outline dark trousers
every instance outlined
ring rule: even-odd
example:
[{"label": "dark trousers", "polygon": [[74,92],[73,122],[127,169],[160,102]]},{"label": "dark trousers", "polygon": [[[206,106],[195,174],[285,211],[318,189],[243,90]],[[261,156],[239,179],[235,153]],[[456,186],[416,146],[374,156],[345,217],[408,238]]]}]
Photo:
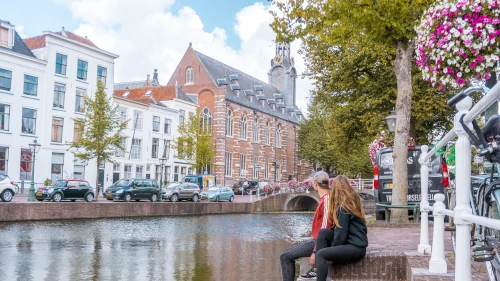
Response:
[{"label": "dark trousers", "polygon": [[335,264],[343,264],[352,263],[360,260],[366,255],[366,248],[362,247],[358,247],[351,244],[341,245],[331,245],[334,238],[334,231],[329,229],[321,229],[318,234],[316,245],[316,253],[315,260],[317,271],[317,281],[322,281],[326,280],[328,273],[328,266],[327,261],[331,261]]},{"label": "dark trousers", "polygon": [[311,239],[292,247],[286,250],[280,255],[280,259],[282,272],[282,281],[295,281],[295,266],[296,260],[302,257],[309,257],[312,255],[315,244],[315,240]]}]

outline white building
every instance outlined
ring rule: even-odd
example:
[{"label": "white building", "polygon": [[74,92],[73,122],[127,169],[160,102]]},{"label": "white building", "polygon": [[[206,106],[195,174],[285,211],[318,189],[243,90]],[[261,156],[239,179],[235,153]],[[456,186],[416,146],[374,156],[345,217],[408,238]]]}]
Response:
[{"label": "white building", "polygon": [[193,173],[191,166],[188,162],[175,158],[175,153],[171,146],[172,141],[179,137],[178,126],[192,114],[196,112],[197,104],[178,87],[170,86],[152,86],[148,79],[145,84],[150,86],[114,91],[114,103],[119,106],[120,115],[122,120],[129,120],[128,126],[123,132],[122,145],[126,147],[126,151],[118,151],[117,164],[113,164],[113,180],[120,178],[154,178],[160,181],[161,169],[159,159],[164,155],[168,159],[164,171],[164,182],[179,181],[186,175]]},{"label": "white building", "polygon": [[[1,21],[0,46],[7,31],[7,45],[0,48],[0,103],[4,104],[3,111],[0,106],[0,121],[5,123],[0,135],[0,170],[4,162],[5,170],[14,181],[31,180],[31,155],[28,144],[36,138],[41,147],[35,161],[35,182],[43,182],[47,177],[52,180],[66,177],[85,178],[94,186],[96,175],[96,161],[82,162],[75,158],[67,143],[73,141],[75,134],[75,125],[72,119],[77,116],[84,116],[83,96],[95,94],[97,81],[99,78],[105,83],[107,94],[112,97],[114,85],[114,61],[118,56],[99,48],[88,39],[64,30],[57,32],[44,32],[43,35],[22,40],[11,25]],[[112,184],[112,178],[103,176],[112,172],[112,166],[107,174],[102,168],[99,172],[105,186]]]}]

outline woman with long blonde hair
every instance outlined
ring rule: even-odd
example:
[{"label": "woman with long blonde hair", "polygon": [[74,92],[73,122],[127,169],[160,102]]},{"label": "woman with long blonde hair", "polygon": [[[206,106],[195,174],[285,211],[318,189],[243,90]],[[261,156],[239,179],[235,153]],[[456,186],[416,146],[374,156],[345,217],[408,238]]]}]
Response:
[{"label": "woman with long blonde hair", "polygon": [[329,201],[328,219],[333,223],[333,230],[329,229],[321,229],[317,235],[315,258],[316,272],[310,272],[310,276],[305,277],[317,277],[318,281],[326,280],[328,272],[328,266],[327,262],[331,261],[335,264],[341,264],[352,263],[360,260],[365,256],[368,243],[367,235],[366,218],[360,197],[356,190],[351,186],[347,178],[341,175],[336,177],[333,181]]}]

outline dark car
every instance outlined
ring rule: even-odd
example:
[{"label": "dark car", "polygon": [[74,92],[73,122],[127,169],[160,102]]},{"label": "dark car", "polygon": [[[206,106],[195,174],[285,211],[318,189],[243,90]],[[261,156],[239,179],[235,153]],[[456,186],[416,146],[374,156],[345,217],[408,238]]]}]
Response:
[{"label": "dark car", "polygon": [[53,182],[50,186],[42,187],[38,188],[36,192],[35,197],[38,201],[49,200],[56,202],[59,202],[63,200],[70,200],[74,202],[79,199],[83,199],[87,202],[93,202],[95,195],[95,191],[90,185],[87,181],[83,180],[71,179],[61,179]]},{"label": "dark car", "polygon": [[183,200],[192,200],[193,202],[197,202],[201,199],[200,193],[200,189],[197,184],[191,183],[183,183],[180,185],[173,185],[167,188],[166,187],[165,199],[169,200],[173,202],[177,202]]},{"label": "dark car", "polygon": [[[374,198],[376,203],[390,203],[392,200],[393,176],[393,148],[383,148],[376,152],[376,164],[374,167]],[[440,193],[445,194],[445,190],[449,185],[448,168],[442,156],[434,154],[430,159],[429,172],[428,199],[430,203],[434,203],[434,195]],[[421,202],[421,192],[420,169],[419,159],[421,152],[420,146],[408,147],[408,156],[407,160],[408,174],[408,202]],[[383,220],[385,216],[384,209],[376,209],[376,220]]]},{"label": "dark car", "polygon": [[485,184],[489,184],[491,175],[491,169],[494,169],[494,173],[493,175],[494,179],[498,179],[499,175],[498,173],[499,169],[499,165],[498,163],[494,163],[494,165],[487,161],[484,164],[484,173],[481,174],[471,175],[471,184],[472,190],[474,195],[477,195],[477,193],[480,187]]},{"label": "dark car", "polygon": [[[246,182],[242,180],[240,181],[239,181],[234,184],[232,189],[233,189],[234,194],[243,194],[243,183]],[[250,191],[256,189],[258,185],[258,181],[252,180],[247,180],[248,184],[247,193],[245,194],[250,194]]]},{"label": "dark car", "polygon": [[104,196],[109,200],[122,200],[126,202],[130,202],[132,200],[138,201],[143,200],[149,200],[152,202],[156,202],[159,194],[159,189],[157,181],[153,179],[144,179],[122,179],[116,182],[111,186],[104,191]]}]

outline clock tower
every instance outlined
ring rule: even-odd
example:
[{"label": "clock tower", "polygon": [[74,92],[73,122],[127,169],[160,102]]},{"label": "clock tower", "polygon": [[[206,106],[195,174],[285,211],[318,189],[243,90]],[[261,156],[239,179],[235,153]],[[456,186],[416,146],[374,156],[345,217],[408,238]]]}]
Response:
[{"label": "clock tower", "polygon": [[269,83],[278,89],[282,93],[284,101],[287,106],[294,106],[296,99],[296,82],[297,74],[294,64],[294,58],[290,56],[290,44],[286,43],[276,43],[275,50],[275,55],[271,62],[271,68],[268,73],[268,77]]}]

